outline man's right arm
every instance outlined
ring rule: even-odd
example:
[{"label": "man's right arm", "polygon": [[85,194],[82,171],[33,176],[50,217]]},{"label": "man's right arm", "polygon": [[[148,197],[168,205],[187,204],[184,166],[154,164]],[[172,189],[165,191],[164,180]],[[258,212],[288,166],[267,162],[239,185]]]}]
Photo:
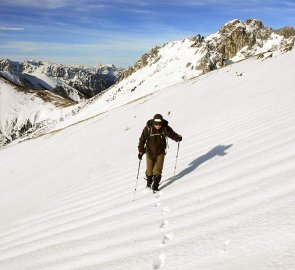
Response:
[{"label": "man's right arm", "polygon": [[147,140],[146,129],[147,128],[144,128],[141,135],[139,139],[138,150],[140,154],[141,152],[142,156],[145,152],[145,145]]}]

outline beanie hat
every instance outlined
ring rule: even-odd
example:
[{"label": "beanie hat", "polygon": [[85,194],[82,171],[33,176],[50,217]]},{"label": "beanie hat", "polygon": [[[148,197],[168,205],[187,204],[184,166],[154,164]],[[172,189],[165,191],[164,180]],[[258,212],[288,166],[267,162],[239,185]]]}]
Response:
[{"label": "beanie hat", "polygon": [[155,124],[162,124],[163,122],[163,118],[161,114],[156,114],[153,118],[154,125]]}]

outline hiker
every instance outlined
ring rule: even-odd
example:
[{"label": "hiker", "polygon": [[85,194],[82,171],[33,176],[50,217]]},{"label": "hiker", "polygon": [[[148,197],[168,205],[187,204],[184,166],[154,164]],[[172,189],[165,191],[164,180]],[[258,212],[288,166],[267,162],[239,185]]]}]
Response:
[{"label": "hiker", "polygon": [[138,151],[139,151],[138,156],[139,160],[141,160],[143,155],[146,153],[146,172],[147,188],[152,188],[153,191],[159,191],[159,185],[162,175],[162,171],[166,152],[167,142],[166,143],[167,137],[168,137],[179,143],[183,137],[174,132],[172,128],[168,125],[168,121],[164,120],[161,114],[156,114],[153,118],[147,122],[147,124],[143,130],[141,136],[139,140]]}]

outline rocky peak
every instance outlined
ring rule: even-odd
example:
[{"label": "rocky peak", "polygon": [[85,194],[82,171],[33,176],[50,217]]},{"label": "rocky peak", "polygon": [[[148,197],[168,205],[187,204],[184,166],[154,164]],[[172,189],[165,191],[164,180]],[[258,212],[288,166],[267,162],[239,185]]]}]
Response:
[{"label": "rocky peak", "polygon": [[253,32],[254,31],[258,31],[263,29],[267,29],[260,20],[254,19],[248,19],[244,22],[238,19],[233,19],[235,20],[230,21],[223,26],[219,29],[218,33],[225,35],[229,35],[233,32],[238,31],[249,31]]},{"label": "rocky peak", "polygon": [[152,48],[150,52],[145,54],[132,66],[123,71],[120,76],[118,80],[119,81],[120,81],[126,78],[138,70],[145,67],[146,66],[150,63],[155,63],[158,59],[158,53],[160,49],[161,48],[157,46],[153,48]]},{"label": "rocky peak", "polygon": [[220,39],[219,43],[222,43],[223,50],[223,58],[228,59],[233,57],[242,49],[246,47],[251,48],[256,45],[260,46],[259,45],[261,40],[265,40],[269,38],[272,32],[271,28],[265,27],[262,22],[256,19],[249,19],[244,23],[240,20],[234,20],[224,25],[218,32]]},{"label": "rocky peak", "polygon": [[245,23],[247,24],[245,25],[248,25],[252,27],[256,27],[254,28],[259,29],[265,28],[265,27],[261,21],[256,19],[247,19]]},{"label": "rocky peak", "polygon": [[7,72],[16,73],[20,72],[21,68],[20,63],[13,61],[12,61],[8,59],[0,59],[0,71],[5,71]]},{"label": "rocky peak", "polygon": [[279,30],[274,30],[271,28],[264,26],[262,22],[256,19],[249,19],[244,22],[236,19],[225,24],[217,33],[206,38],[204,42],[205,46],[205,54],[201,62],[200,67],[204,73],[222,66],[227,62],[235,61],[234,58],[241,60],[246,58],[263,52],[280,49],[283,49],[294,45],[294,41],[295,35],[293,27],[286,27]]},{"label": "rocky peak", "polygon": [[284,36],[284,38],[289,39],[287,38],[293,37],[295,36],[295,32],[294,28],[290,26],[287,26],[282,28],[274,31],[276,32],[276,33],[280,35]]}]

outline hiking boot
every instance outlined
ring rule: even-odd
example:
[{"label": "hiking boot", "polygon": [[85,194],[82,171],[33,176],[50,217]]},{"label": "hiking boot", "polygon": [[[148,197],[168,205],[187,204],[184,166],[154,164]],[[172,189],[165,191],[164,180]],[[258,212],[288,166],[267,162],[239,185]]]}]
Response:
[{"label": "hiking boot", "polygon": [[147,185],[146,183],[146,188],[151,188],[151,187],[153,180],[152,176],[147,176],[146,174]]},{"label": "hiking boot", "polygon": [[161,178],[161,175],[157,175],[159,176],[154,176],[153,179],[152,189],[154,192],[159,191],[159,186]]}]

